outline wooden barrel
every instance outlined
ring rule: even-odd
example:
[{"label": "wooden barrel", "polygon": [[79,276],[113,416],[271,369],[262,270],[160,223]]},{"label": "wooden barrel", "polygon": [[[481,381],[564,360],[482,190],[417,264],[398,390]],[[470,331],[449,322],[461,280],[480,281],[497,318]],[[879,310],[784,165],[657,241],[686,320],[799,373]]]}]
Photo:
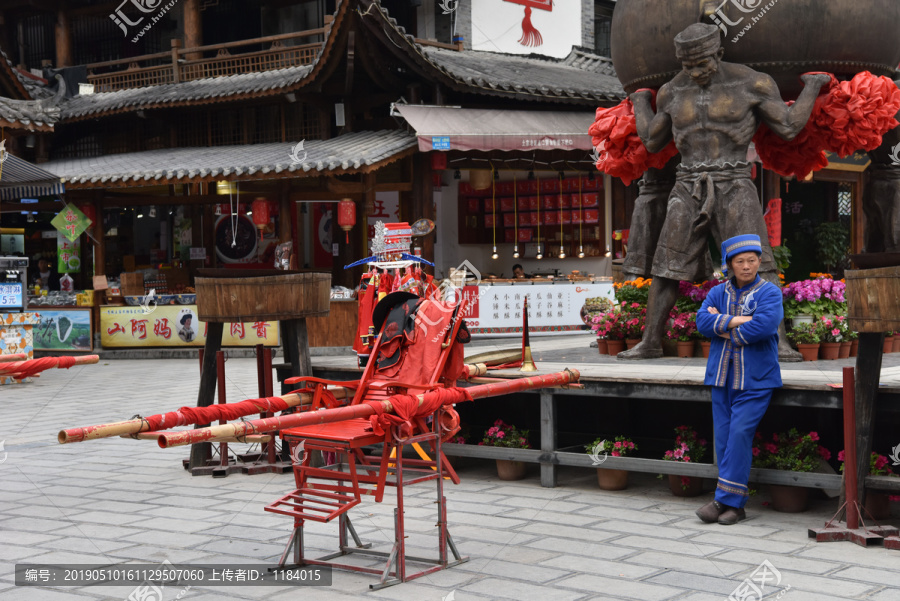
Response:
[{"label": "wooden barrel", "polygon": [[848,305],[848,323],[851,330],[867,333],[879,333],[889,331],[900,331],[900,267],[886,267],[877,269],[849,270],[845,272],[846,287],[845,294]]},{"label": "wooden barrel", "polygon": [[[278,275],[235,277],[233,269],[230,273],[223,273],[221,277],[196,277],[196,284],[198,316],[200,321],[218,323],[287,320],[328,314],[330,305],[331,274],[320,272],[272,272]],[[204,270],[206,276],[214,270]]]}]

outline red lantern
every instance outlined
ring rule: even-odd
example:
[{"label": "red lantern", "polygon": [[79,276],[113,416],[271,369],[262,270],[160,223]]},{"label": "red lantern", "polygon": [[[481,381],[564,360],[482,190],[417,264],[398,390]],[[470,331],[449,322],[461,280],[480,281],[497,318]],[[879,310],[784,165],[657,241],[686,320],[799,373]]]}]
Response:
[{"label": "red lantern", "polygon": [[341,229],[345,231],[346,242],[349,243],[349,232],[356,223],[356,207],[354,202],[348,198],[340,200],[338,207],[338,223]]},{"label": "red lantern", "polygon": [[270,219],[270,204],[268,200],[262,197],[259,197],[254,200],[251,205],[252,217],[254,223],[260,231],[261,237],[262,240],[264,230],[268,226]]},{"label": "red lantern", "polygon": [[92,222],[92,224],[96,223],[96,215],[95,208],[93,204],[85,204],[78,207],[80,211]]},{"label": "red lantern", "polygon": [[432,170],[438,171],[447,169],[447,154],[443,152],[433,152],[431,155],[432,166]]}]

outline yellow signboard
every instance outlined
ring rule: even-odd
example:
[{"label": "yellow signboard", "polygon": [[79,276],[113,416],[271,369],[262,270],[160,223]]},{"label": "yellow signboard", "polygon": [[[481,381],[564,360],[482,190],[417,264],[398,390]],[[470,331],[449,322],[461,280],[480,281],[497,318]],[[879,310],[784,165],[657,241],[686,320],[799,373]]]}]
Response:
[{"label": "yellow signboard", "polygon": [[[208,324],[198,320],[196,305],[163,305],[149,307],[131,306],[115,307],[109,306],[101,307],[101,343],[104,348],[125,347],[199,347],[205,344]],[[273,321],[224,324],[222,346],[254,346],[258,344],[277,347],[279,339],[278,323]]]}]

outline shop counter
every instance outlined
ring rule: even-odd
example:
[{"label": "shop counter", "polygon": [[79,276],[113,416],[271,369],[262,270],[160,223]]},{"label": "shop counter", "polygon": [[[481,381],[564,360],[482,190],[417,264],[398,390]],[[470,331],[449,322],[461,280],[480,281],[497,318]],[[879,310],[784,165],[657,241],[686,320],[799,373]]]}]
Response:
[{"label": "shop counter", "polygon": [[471,335],[510,336],[521,336],[523,318],[522,311],[524,299],[528,299],[529,332],[538,335],[550,335],[582,330],[584,325],[580,312],[587,298],[603,297],[614,301],[613,283],[611,278],[603,279],[596,278],[592,280],[524,280],[482,281],[478,286],[464,286],[463,295],[467,302],[464,317]]},{"label": "shop counter", "polygon": [[[32,312],[18,313],[0,313],[0,355],[21,354],[26,354],[28,359],[33,359],[33,328],[38,322],[39,318],[37,314]],[[24,382],[31,382],[30,378],[18,380],[0,375],[0,385]]]},{"label": "shop counter", "polygon": [[[197,305],[108,306],[100,306],[101,345],[106,348],[165,347],[179,348],[204,346],[206,340],[207,324],[198,320]],[[277,321],[258,321],[225,324],[221,347],[264,345],[269,346],[279,346],[279,327]]]}]

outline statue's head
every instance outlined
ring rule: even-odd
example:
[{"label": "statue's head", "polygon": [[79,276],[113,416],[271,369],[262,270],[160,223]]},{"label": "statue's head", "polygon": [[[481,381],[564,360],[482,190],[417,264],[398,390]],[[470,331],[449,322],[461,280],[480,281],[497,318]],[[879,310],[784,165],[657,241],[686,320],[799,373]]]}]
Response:
[{"label": "statue's head", "polygon": [[686,73],[700,86],[707,86],[718,69],[720,60],[724,54],[724,50],[721,46],[720,29],[714,25],[701,23],[696,23],[689,26],[675,37],[676,55],[681,62]]}]

